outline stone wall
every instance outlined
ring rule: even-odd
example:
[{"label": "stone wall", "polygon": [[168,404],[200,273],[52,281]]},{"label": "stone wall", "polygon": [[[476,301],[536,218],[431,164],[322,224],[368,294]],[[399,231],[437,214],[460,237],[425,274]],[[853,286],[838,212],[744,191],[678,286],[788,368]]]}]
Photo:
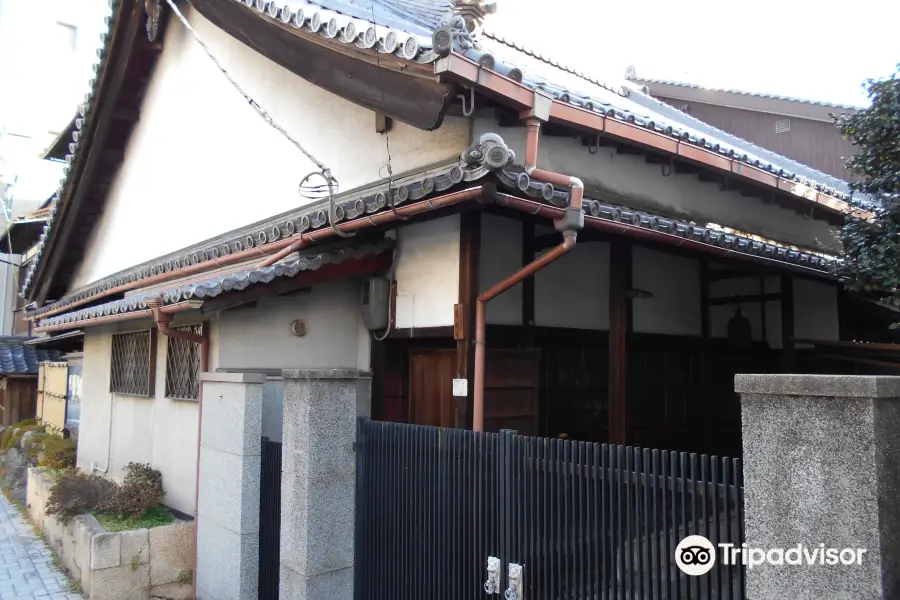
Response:
[{"label": "stone wall", "polygon": [[64,525],[52,516],[46,515],[45,506],[53,479],[36,468],[28,468],[27,508],[32,521],[40,528],[48,544],[71,574],[72,578],[80,583],[85,595],[93,600],[149,600],[153,598],[165,598],[171,600],[186,600],[192,597],[193,523],[179,522],[151,529],[142,529],[110,533],[90,514],[77,516]]}]

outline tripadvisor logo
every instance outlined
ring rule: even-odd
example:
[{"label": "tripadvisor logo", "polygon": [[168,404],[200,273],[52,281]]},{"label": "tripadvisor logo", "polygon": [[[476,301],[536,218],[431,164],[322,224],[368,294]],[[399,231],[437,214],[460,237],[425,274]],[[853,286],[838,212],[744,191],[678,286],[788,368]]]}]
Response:
[{"label": "tripadvisor logo", "polygon": [[[778,566],[823,565],[831,566],[842,565],[861,565],[867,549],[855,548],[826,548],[824,543],[810,547],[801,543],[786,549],[782,548],[767,549],[748,547],[746,543],[738,547],[730,543],[719,543],[718,547],[721,551],[721,563],[727,566],[742,565],[750,569],[766,564]],[[675,561],[680,570],[689,576],[698,576],[708,573],[717,562],[716,548],[708,538],[697,535],[684,537],[675,549]]]}]

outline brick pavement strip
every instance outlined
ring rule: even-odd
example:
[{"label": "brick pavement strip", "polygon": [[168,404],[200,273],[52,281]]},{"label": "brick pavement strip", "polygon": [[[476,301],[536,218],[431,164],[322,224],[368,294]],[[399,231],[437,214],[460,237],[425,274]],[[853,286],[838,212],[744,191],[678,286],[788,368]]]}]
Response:
[{"label": "brick pavement strip", "polygon": [[0,493],[0,600],[82,600],[83,596],[71,591],[66,576],[52,566],[52,553],[34,533],[30,524],[26,522],[16,508]]}]

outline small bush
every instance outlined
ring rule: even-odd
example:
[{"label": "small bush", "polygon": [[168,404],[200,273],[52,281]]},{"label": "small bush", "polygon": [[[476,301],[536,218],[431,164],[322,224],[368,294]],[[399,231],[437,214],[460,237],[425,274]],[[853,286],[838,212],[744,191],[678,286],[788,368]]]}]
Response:
[{"label": "small bush", "polygon": [[12,446],[10,442],[16,428],[34,425],[38,423],[37,419],[32,418],[30,419],[26,419],[13,424],[6,428],[0,440],[0,448],[7,449]]},{"label": "small bush", "polygon": [[45,434],[42,438],[42,454],[38,463],[40,467],[56,471],[71,469],[75,467],[77,455],[77,441],[74,439],[64,439],[60,436],[53,434]]},{"label": "small bush", "polygon": [[122,484],[115,495],[102,505],[98,507],[101,511],[123,517],[138,517],[157,505],[163,498],[162,477],[160,472],[145,464],[129,463],[126,467],[126,475]]},{"label": "small bush", "polygon": [[73,517],[91,510],[115,497],[118,490],[116,483],[103,477],[71,471],[59,477],[51,488],[49,497],[46,507],[46,514],[55,515],[64,524],[68,523]]}]

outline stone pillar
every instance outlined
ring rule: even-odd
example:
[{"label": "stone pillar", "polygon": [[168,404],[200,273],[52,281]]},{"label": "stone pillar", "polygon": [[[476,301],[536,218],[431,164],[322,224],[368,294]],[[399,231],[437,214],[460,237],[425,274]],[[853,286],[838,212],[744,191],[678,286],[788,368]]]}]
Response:
[{"label": "stone pillar", "polygon": [[284,370],[284,397],[280,579],[280,599],[285,600],[353,600],[353,587],[355,484],[355,440],[358,390],[366,388],[358,383],[369,376],[350,369]]},{"label": "stone pillar", "polygon": [[736,375],[735,388],[741,395],[743,433],[746,543],[750,548],[795,548],[801,543],[811,552],[821,547],[866,549],[860,564],[807,564],[775,566],[766,564],[747,570],[747,600],[813,599],[860,600],[900,598],[900,377],[813,375]]},{"label": "stone pillar", "polygon": [[265,376],[261,374],[237,373],[203,373],[200,378],[203,389],[203,407],[199,483],[198,548],[196,583],[198,600],[240,600],[257,597],[259,570],[259,522],[261,455],[262,394]]}]

